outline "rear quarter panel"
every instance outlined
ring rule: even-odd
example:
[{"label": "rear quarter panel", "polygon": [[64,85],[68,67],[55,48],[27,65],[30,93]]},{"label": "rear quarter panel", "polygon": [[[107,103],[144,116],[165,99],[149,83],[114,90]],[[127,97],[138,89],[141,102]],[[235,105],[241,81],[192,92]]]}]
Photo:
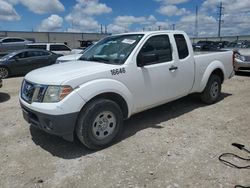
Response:
[{"label": "rear quarter panel", "polygon": [[231,51],[227,51],[223,52],[216,52],[205,54],[196,55],[194,56],[195,62],[195,80],[192,92],[202,92],[204,89],[210,76],[214,70],[219,69],[223,70],[222,71],[224,76],[224,80],[229,79],[233,72],[233,63],[232,65],[233,52]]}]

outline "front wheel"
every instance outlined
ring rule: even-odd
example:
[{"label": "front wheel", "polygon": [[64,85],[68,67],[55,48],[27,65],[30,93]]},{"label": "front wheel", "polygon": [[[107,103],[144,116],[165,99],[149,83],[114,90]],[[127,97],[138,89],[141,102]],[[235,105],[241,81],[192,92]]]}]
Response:
[{"label": "front wheel", "polygon": [[94,150],[105,148],[111,144],[117,139],[121,132],[123,124],[123,115],[121,110],[119,106],[114,102],[110,100],[104,99],[98,99],[89,103],[81,112],[79,116],[76,128],[76,133],[79,140],[87,147]]},{"label": "front wheel", "polygon": [[221,79],[218,75],[212,74],[210,77],[204,90],[201,94],[201,100],[207,104],[212,104],[218,101],[219,97],[221,93],[221,83],[222,83]]}]

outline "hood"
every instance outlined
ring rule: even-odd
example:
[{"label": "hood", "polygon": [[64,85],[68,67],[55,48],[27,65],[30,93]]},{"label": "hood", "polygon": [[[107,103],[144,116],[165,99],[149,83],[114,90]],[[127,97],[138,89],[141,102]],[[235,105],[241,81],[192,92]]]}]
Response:
[{"label": "hood", "polygon": [[238,51],[241,55],[246,56],[250,56],[250,48],[241,48],[239,49],[238,50]]},{"label": "hood", "polygon": [[83,54],[74,54],[72,55],[68,55],[59,57],[57,60],[58,61],[64,62],[65,61],[74,61],[79,59],[82,55]]},{"label": "hood", "polygon": [[[92,76],[96,75],[99,73],[101,73],[109,71],[113,68],[117,66],[118,65],[113,65],[95,62],[81,61],[72,61],[68,63],[57,64],[42,68],[32,71],[25,76],[26,80],[34,83],[48,85],[61,85],[64,83],[70,83],[72,80],[86,77],[90,78],[94,78]],[[74,83],[70,86],[74,87]]]}]

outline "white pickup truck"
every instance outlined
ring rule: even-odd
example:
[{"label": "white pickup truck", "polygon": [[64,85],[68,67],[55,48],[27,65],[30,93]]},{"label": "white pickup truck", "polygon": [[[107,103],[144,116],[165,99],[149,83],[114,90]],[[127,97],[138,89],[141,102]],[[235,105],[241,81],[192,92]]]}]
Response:
[{"label": "white pickup truck", "polygon": [[58,135],[69,141],[73,141],[75,134],[85,146],[91,149],[100,149],[106,147],[115,141],[121,132],[124,118],[125,120],[134,114],[160,105],[187,95],[191,93],[200,93],[202,99],[206,104],[211,104],[217,101],[221,91],[221,85],[223,81],[230,78],[234,75],[233,66],[233,52],[229,51],[194,56],[192,46],[187,34],[181,31],[156,31],[152,32],[147,32],[129,33],[110,36],[102,40],[86,51],[78,61],[54,65],[33,71],[26,75],[23,82],[20,94],[20,101],[23,112],[24,119],[32,125],[52,134]]}]

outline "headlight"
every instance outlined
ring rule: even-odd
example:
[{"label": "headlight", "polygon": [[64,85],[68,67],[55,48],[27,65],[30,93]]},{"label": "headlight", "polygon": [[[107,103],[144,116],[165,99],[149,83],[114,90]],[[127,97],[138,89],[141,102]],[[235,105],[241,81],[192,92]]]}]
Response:
[{"label": "headlight", "polygon": [[237,53],[235,54],[235,58],[240,60],[244,62],[246,60],[245,57]]},{"label": "headlight", "polygon": [[69,86],[48,86],[48,87],[45,93],[43,100],[44,103],[53,103],[58,102],[60,101],[73,91],[73,89]]}]

